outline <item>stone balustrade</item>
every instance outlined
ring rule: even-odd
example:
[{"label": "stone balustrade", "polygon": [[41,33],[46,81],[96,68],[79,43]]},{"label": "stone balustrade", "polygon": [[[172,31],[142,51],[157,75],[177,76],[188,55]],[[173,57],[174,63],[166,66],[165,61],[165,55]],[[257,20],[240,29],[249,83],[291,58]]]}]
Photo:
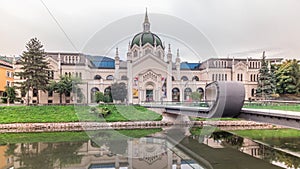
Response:
[{"label": "stone balustrade", "polygon": [[9,133],[32,132],[49,132],[72,131],[81,131],[90,130],[113,129],[134,129],[157,128],[161,128],[170,126],[175,125],[181,125],[189,127],[196,126],[203,126],[207,125],[212,126],[216,126],[222,128],[234,129],[249,128],[249,129],[256,128],[264,128],[262,129],[270,128],[274,128],[274,126],[270,124],[253,122],[251,121],[244,121],[187,121],[182,122],[150,121],[128,122],[81,122],[59,123],[24,123],[4,124],[0,124],[0,133]]}]

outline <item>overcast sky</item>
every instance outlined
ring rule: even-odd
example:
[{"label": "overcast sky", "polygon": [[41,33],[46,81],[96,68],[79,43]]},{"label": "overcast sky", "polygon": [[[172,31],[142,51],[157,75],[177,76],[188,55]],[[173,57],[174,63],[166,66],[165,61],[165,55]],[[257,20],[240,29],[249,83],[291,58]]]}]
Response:
[{"label": "overcast sky", "polygon": [[[268,57],[300,58],[300,0],[295,0],[0,0],[0,55],[20,55],[25,48],[25,43],[34,36],[41,40],[46,51],[75,52],[85,51],[92,42],[102,48],[101,43],[92,39],[108,28],[122,32],[123,28],[127,30],[127,25],[114,29],[113,25],[121,25],[135,18],[137,26],[129,27],[125,34],[120,34],[120,38],[114,44],[108,40],[109,51],[94,50],[91,54],[104,55],[113,55],[112,49],[119,46],[121,58],[125,58],[126,51],[128,42],[134,34],[140,32],[146,6],[148,9],[152,31],[158,34],[166,44],[171,43],[173,55],[178,47],[183,60],[195,62],[207,57],[259,57],[265,49]],[[206,40],[207,44],[202,43],[197,39],[191,40],[182,34],[191,34],[189,30],[198,31],[199,37]],[[158,15],[175,18],[173,22],[182,25],[168,28],[168,22],[159,19]],[[215,52],[203,52],[209,49],[215,49]],[[170,34],[165,30],[170,29]]]}]

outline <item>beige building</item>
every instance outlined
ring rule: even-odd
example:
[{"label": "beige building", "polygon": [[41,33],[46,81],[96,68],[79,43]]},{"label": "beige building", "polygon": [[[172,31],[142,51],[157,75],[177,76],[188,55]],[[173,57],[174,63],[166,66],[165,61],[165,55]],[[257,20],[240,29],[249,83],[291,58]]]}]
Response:
[{"label": "beige building", "polygon": [[[190,96],[192,92],[199,92],[203,94],[206,85],[214,81],[239,81],[245,85],[246,92],[245,99],[254,98],[257,85],[258,75],[261,64],[259,59],[224,58],[212,58],[202,62],[196,63],[181,62],[181,57],[178,48],[174,57],[170,44],[166,47],[161,39],[154,33],[150,31],[150,24],[147,12],[143,24],[143,31],[134,35],[128,47],[126,60],[120,60],[117,48],[114,58],[103,56],[91,56],[79,53],[70,53],[48,52],[46,58],[50,65],[51,70],[49,73],[49,79],[58,80],[60,75],[67,75],[81,78],[83,83],[80,86],[84,96],[82,103],[94,103],[94,94],[98,91],[106,93],[110,92],[110,87],[114,82],[123,83],[127,86],[128,93],[126,102],[135,104],[143,102],[162,101],[171,101],[175,102],[192,101]],[[36,96],[40,95],[40,103],[45,104],[50,104],[59,103],[59,97],[57,93],[36,91],[29,92],[29,103],[36,103]],[[74,103],[78,102],[75,94],[63,98],[63,103]],[[15,66],[16,72],[20,71],[20,65],[16,62]],[[282,59],[270,59],[269,62],[280,61]],[[16,79],[17,82],[23,79]]]}]

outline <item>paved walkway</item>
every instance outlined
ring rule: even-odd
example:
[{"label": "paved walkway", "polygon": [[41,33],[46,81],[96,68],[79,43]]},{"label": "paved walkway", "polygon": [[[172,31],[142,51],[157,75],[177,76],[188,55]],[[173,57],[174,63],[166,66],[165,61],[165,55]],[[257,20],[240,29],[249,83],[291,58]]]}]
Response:
[{"label": "paved walkway", "polygon": [[284,117],[288,116],[293,117],[299,119],[300,119],[300,112],[292,111],[279,110],[267,109],[256,109],[246,108],[242,108],[242,111],[250,111],[252,112],[263,113],[267,115],[275,115]]}]

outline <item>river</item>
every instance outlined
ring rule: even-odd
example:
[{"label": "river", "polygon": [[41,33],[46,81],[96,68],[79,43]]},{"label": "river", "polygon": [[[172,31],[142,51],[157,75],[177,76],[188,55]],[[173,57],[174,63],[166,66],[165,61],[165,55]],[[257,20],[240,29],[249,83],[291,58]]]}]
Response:
[{"label": "river", "polygon": [[7,139],[0,140],[0,169],[109,169],[194,169],[210,168],[217,169],[263,169],[290,168],[299,169],[300,165],[300,155],[299,138],[273,139],[269,140],[257,141],[237,136],[229,132],[221,131],[204,130],[201,128],[180,128],[170,130],[160,129],[150,131],[146,130],[107,130],[80,132],[73,132],[39,133],[7,134]]}]

